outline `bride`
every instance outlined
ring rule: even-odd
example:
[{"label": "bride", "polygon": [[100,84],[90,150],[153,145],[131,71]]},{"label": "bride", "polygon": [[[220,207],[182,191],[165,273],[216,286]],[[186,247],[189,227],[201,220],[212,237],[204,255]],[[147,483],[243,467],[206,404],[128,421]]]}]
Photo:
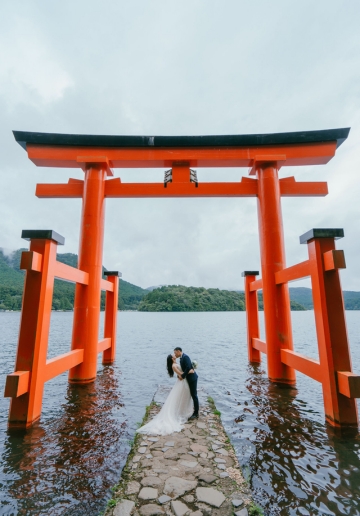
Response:
[{"label": "bride", "polygon": [[[186,422],[193,412],[193,405],[189,385],[187,381],[177,379],[164,404],[159,413],[148,423],[137,430],[137,433],[151,435],[167,435],[176,432],[182,431],[182,425]],[[181,368],[176,362],[176,356],[170,354],[167,358],[167,370],[170,377],[177,375],[181,375],[183,372]]]}]

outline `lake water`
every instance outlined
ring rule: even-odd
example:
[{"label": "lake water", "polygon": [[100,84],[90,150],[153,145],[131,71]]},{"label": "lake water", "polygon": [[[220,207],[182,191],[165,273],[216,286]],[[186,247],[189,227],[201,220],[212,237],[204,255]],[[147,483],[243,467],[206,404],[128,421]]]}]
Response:
[{"label": "lake water", "polygon": [[[1,460],[0,483],[0,515],[96,515],[103,509],[111,495],[110,487],[118,481],[136,428],[159,385],[170,386],[173,381],[166,376],[165,357],[176,346],[181,346],[194,359],[198,360],[199,387],[208,395],[214,398],[255,499],[265,510],[265,515],[360,515],[360,435],[339,435],[324,424],[322,393],[318,383],[298,373],[296,389],[278,388],[267,381],[265,360],[261,366],[249,366],[247,359],[245,312],[206,313],[153,313],[119,312],[117,359],[113,366],[101,366],[100,358],[96,383],[84,386],[68,386],[66,373],[45,384],[42,420],[26,433],[7,433],[8,399],[0,398],[0,446]],[[6,374],[13,371],[20,313],[0,313],[0,392],[2,397]],[[292,313],[295,347],[297,351],[317,358],[317,349],[312,311]],[[49,358],[70,350],[72,313],[52,313]],[[355,373],[360,371],[360,312],[346,312]]]}]

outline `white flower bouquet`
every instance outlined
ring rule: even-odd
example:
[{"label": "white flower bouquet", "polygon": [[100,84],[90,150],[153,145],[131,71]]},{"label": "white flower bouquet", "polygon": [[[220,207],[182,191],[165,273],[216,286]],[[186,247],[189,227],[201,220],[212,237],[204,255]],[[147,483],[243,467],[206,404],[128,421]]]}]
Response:
[{"label": "white flower bouquet", "polygon": [[192,366],[194,370],[197,369],[198,365],[198,362],[195,360],[192,361]]}]

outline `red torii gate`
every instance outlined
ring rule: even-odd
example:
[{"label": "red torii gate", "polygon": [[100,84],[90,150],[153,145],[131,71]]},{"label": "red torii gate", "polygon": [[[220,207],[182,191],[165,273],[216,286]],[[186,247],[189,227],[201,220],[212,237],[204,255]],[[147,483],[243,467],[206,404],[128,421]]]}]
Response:
[{"label": "red torii gate", "polygon": [[[27,427],[40,417],[44,382],[68,369],[70,383],[81,384],[95,381],[98,351],[104,351],[104,363],[112,363],[115,353],[118,273],[110,273],[109,281],[101,280],[105,207],[105,199],[111,197],[257,197],[262,274],[263,279],[255,281],[255,272],[245,272],[248,321],[249,361],[260,361],[259,350],[267,354],[269,380],[291,385],[295,383],[295,368],[306,373],[307,364],[314,366],[308,359],[293,352],[288,281],[302,276],[298,271],[296,277],[279,277],[279,273],[286,271],[281,204],[281,196],[323,196],[328,194],[327,182],[297,182],[294,177],[279,179],[278,172],[281,167],[327,164],[350,131],[345,129],[254,135],[171,137],[71,135],[14,131],[15,140],[27,151],[29,159],[39,167],[82,168],[85,174],[84,180],[70,179],[67,184],[37,184],[36,195],[42,198],[82,198],[82,207],[78,270],[56,263],[56,245],[64,240],[53,231],[26,231],[23,236],[31,240],[30,253],[24,253],[21,266],[27,270],[22,316],[15,372],[7,377],[5,395],[12,397],[9,419],[9,427]],[[360,396],[360,378],[352,373],[345,322],[336,352],[347,356],[340,374],[335,360],[330,360],[327,381],[319,370],[310,376],[322,382],[325,402],[329,389],[333,391],[338,404],[325,404],[326,418],[333,426],[358,424],[355,396]],[[46,363],[47,338],[51,307],[52,285],[54,276],[76,282],[72,351]],[[250,177],[244,177],[238,182],[198,182],[196,173],[191,167],[248,167]],[[120,178],[113,178],[113,168],[167,168],[164,183],[122,183]],[[257,317],[257,292],[263,288],[266,336],[266,344],[259,339]],[[100,299],[101,289],[107,290],[106,328],[104,341],[98,342]],[[315,229],[310,241],[324,237],[326,250],[334,250],[333,240],[337,233],[318,234]],[[338,274],[339,256],[334,254],[331,269]],[[333,292],[342,301],[339,281]],[[30,314],[35,302],[38,308],[35,314]],[[328,344],[327,352],[331,354],[331,337]],[[343,306],[340,302],[341,315],[344,320]],[[44,302],[46,291],[51,294]]]}]

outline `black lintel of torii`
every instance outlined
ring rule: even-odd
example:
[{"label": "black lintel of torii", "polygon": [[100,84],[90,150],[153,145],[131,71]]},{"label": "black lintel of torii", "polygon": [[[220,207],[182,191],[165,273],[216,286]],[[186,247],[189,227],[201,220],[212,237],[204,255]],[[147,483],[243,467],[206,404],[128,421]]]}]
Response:
[{"label": "black lintel of torii", "polygon": [[15,139],[26,151],[27,144],[46,146],[84,147],[125,148],[187,148],[222,147],[226,148],[235,147],[259,147],[273,145],[288,145],[332,142],[337,141],[337,148],[346,140],[351,128],[338,128],[334,129],[260,134],[228,135],[184,136],[142,136],[66,134],[18,131],[13,131]]}]

